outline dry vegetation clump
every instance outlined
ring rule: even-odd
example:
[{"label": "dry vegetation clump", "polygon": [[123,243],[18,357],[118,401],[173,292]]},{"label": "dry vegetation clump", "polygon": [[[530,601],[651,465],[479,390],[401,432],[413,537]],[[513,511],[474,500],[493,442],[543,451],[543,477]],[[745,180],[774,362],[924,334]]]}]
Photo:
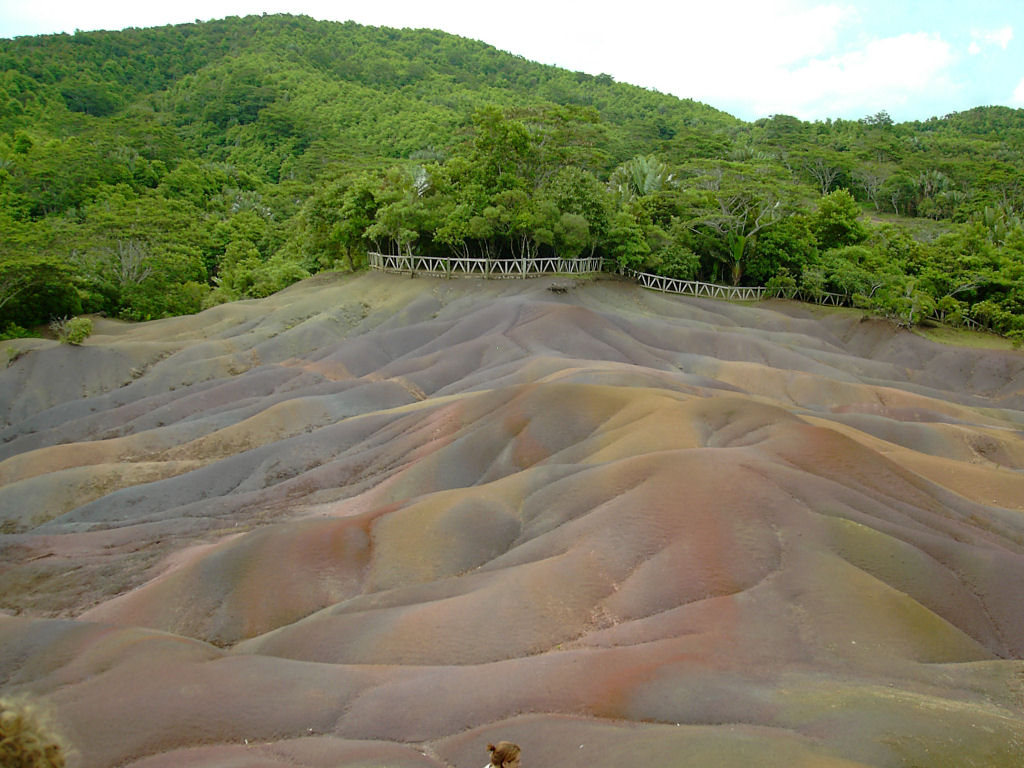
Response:
[{"label": "dry vegetation clump", "polygon": [[58,739],[41,725],[39,714],[33,706],[24,702],[7,699],[0,699],[0,765],[4,768],[63,768],[65,764],[64,750]]}]

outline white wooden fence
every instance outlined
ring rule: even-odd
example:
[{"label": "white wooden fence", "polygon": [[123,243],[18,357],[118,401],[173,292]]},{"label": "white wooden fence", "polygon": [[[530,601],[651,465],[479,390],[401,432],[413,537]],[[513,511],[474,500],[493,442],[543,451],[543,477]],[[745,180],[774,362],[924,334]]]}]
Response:
[{"label": "white wooden fence", "polygon": [[368,252],[369,266],[380,271],[404,273],[420,273],[437,276],[479,276],[493,278],[531,277],[549,274],[592,274],[602,272],[602,258],[566,259],[551,257],[543,257],[528,259],[487,259],[456,257],[451,258],[410,255],[390,255]]},{"label": "white wooden fence", "polygon": [[694,281],[690,281],[647,273],[631,272],[632,276],[642,285],[653,290],[686,295],[741,301],[755,301],[765,298],[766,291],[764,287],[729,286]]},{"label": "white wooden fence", "polygon": [[[593,274],[602,272],[603,260],[599,258],[565,259],[554,257],[542,257],[526,259],[488,259],[457,257],[448,258],[413,255],[392,255],[368,251],[368,263],[371,268],[384,272],[397,273],[418,273],[442,277],[475,276],[491,278],[515,278],[534,277],[549,274]],[[630,271],[630,275],[646,288],[669,293],[736,301],[756,301],[768,298],[782,298],[833,306],[852,306],[851,297],[841,294],[825,292],[812,292],[796,289],[769,289],[764,287],[730,286],[678,279],[655,274]],[[969,318],[961,318],[966,327],[982,331],[981,325]],[[934,315],[929,319],[944,322],[939,316]]]},{"label": "white wooden fence", "polygon": [[821,291],[811,291],[795,288],[778,288],[776,289],[766,289],[766,298],[779,298],[795,300],[804,302],[835,306],[852,306],[852,298],[844,294],[833,293]]}]

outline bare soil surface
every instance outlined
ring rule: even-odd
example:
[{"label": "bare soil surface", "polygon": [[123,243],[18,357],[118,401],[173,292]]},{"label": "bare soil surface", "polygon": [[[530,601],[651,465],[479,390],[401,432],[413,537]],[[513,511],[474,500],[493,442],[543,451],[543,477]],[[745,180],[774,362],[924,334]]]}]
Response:
[{"label": "bare soil surface", "polygon": [[34,697],[50,710],[81,768],[393,766],[479,768],[489,741],[516,740],[530,766],[1021,766],[1024,748],[1024,353],[943,345],[877,321],[786,302],[741,305],[658,294],[618,281],[454,281],[365,274],[346,277],[321,275],[264,300],[224,305],[193,316],[132,325],[102,319],[81,348],[32,339],[4,343],[23,350],[0,375],[0,690]]}]

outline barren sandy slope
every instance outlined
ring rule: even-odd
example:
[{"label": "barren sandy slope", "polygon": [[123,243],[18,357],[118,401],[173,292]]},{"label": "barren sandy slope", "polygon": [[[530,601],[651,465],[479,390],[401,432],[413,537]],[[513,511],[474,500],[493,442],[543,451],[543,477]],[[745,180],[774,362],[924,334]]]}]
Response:
[{"label": "barren sandy slope", "polygon": [[32,340],[0,377],[0,689],[33,695],[48,706],[83,768],[255,768],[377,766],[480,768],[488,741],[517,740],[529,766],[1014,766],[1024,761],[1024,354],[941,346],[878,321],[782,302],[745,306],[658,294],[613,279],[578,283],[566,293],[551,292],[551,281],[451,281],[366,274],[316,277],[265,300],[221,306],[196,316],[132,325],[103,320],[82,348]]}]

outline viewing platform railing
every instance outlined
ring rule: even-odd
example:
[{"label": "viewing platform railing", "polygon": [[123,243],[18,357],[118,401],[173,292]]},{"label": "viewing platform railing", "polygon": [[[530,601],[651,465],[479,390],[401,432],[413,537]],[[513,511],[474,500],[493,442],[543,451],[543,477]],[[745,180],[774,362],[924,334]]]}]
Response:
[{"label": "viewing platform railing", "polygon": [[[460,257],[449,258],[411,255],[391,255],[368,251],[368,265],[381,272],[417,274],[446,277],[522,278],[556,274],[595,274],[603,271],[603,260],[599,258],[566,259],[554,257],[544,257],[521,259],[487,259]],[[833,306],[853,306],[851,296],[827,292],[813,292],[795,288],[773,289],[764,287],[732,286],[686,280],[648,273],[629,271],[629,275],[646,288],[668,293],[735,301],[756,301],[773,298],[780,298]],[[980,324],[969,318],[961,318],[961,324],[974,330],[982,330]],[[943,319],[934,314],[930,319],[943,323]]]},{"label": "viewing platform railing", "polygon": [[775,289],[763,287],[737,286],[729,286],[672,278],[648,273],[633,272],[629,273],[640,283],[650,289],[679,294],[737,301],[756,301],[772,298],[782,298],[835,306],[851,306],[850,297],[842,294],[823,292],[814,293],[794,288],[790,289]]},{"label": "viewing platform railing", "polygon": [[643,287],[664,292],[709,298],[744,301],[756,301],[765,298],[766,289],[762,287],[728,286],[716,284],[685,280],[647,273],[637,272],[629,272]]},{"label": "viewing platform railing", "polygon": [[602,258],[565,259],[554,257],[543,257],[528,259],[488,259],[457,257],[435,257],[412,255],[391,255],[368,252],[369,267],[385,272],[420,273],[436,276],[474,276],[494,278],[532,277],[550,274],[592,274],[602,272]]}]

